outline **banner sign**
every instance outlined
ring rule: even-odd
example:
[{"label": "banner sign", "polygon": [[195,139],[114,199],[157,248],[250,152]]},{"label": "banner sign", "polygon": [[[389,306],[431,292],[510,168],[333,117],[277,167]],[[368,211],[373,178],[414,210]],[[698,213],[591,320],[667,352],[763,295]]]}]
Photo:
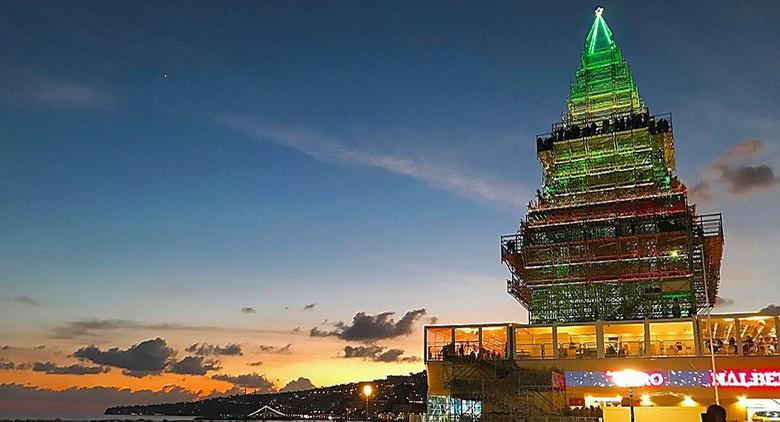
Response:
[{"label": "banner sign", "polygon": [[[712,371],[706,370],[669,370],[648,372],[636,371],[643,378],[636,384],[647,387],[711,387],[713,380]],[[774,370],[727,370],[717,371],[714,377],[719,386],[724,387],[755,388],[775,388],[780,389],[780,369]],[[566,371],[565,376],[565,382],[568,387],[613,387],[621,384],[613,380],[613,376],[619,375],[620,371]]]}]

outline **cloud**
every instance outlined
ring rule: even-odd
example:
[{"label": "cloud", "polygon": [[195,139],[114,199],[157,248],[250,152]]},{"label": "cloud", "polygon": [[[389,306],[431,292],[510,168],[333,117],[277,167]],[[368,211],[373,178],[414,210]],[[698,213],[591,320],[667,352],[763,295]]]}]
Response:
[{"label": "cloud", "polygon": [[213,375],[211,378],[216,380],[225,381],[238,386],[256,389],[257,392],[272,392],[276,391],[275,385],[264,376],[264,375],[252,372],[254,373],[235,375],[237,376],[222,374]]},{"label": "cloud", "polygon": [[716,299],[715,306],[730,306],[734,304],[734,300],[729,298],[725,298],[718,296]]},{"label": "cloud", "polygon": [[246,364],[249,366],[260,366],[264,363],[261,361],[254,361],[256,362],[250,362]]},{"label": "cloud", "polygon": [[715,195],[713,190],[715,186],[722,186],[731,196],[743,196],[767,190],[780,184],[780,178],[775,173],[773,168],[765,164],[757,164],[749,162],[754,159],[766,147],[761,140],[748,140],[736,143],[727,151],[705,167],[700,179],[690,190],[690,194],[693,199],[705,204],[711,203]]},{"label": "cloud", "polygon": [[169,372],[178,374],[199,375],[204,375],[209,371],[216,371],[220,369],[219,361],[215,360],[207,360],[202,356],[185,356],[182,360],[172,363],[166,372]]},{"label": "cloud", "polygon": [[0,358],[0,370],[12,370],[16,368],[16,365],[12,361]]},{"label": "cloud", "polygon": [[780,314],[780,305],[770,304],[760,310],[759,312],[763,313],[774,314]]},{"label": "cloud", "polygon": [[748,165],[738,166],[739,167],[728,168],[723,171],[720,179],[726,183],[728,191],[733,194],[745,194],[755,191],[767,189],[777,185],[780,180],[775,174],[773,169],[767,165],[760,165],[754,166]]},{"label": "cloud", "polygon": [[314,308],[317,304],[318,303],[311,303],[303,306],[303,310],[310,310]]},{"label": "cloud", "polygon": [[297,129],[275,128],[251,118],[224,115],[216,117],[216,121],[251,138],[274,143],[297,150],[318,160],[336,164],[355,164],[367,167],[378,168],[392,173],[417,179],[435,187],[453,192],[470,198],[505,204],[514,207],[523,205],[523,198],[527,197],[526,189],[521,186],[483,177],[472,175],[451,165],[439,165],[414,159],[406,156],[364,151],[350,147],[343,142]]},{"label": "cloud", "polygon": [[40,344],[35,346],[32,348],[36,350],[42,350],[46,348],[45,344]]},{"label": "cloud", "polygon": [[712,191],[708,182],[704,181],[700,181],[688,190],[689,196],[693,202],[704,204],[711,204],[714,199],[714,195]]},{"label": "cloud", "polygon": [[33,100],[42,103],[58,107],[72,107],[106,109],[112,107],[116,100],[110,95],[94,87],[73,83],[58,81],[39,81],[30,88],[30,94]]},{"label": "cloud", "polygon": [[257,313],[256,312],[256,310],[252,307],[248,307],[242,307],[241,310],[242,313],[251,314]]},{"label": "cloud", "polygon": [[352,346],[348,345],[344,347],[344,358],[373,358],[380,353],[381,353],[384,348],[380,346],[376,345],[358,346]]},{"label": "cloud", "polygon": [[191,401],[197,398],[197,394],[177,386],[167,386],[158,391],[148,390],[132,391],[126,388],[108,387],[100,387],[80,388],[74,387],[59,391],[17,384],[0,384],[0,407],[6,414],[28,415],[29,419],[44,413],[61,417],[81,417],[85,414],[102,414],[107,407],[119,405],[139,405],[169,402]]},{"label": "cloud", "polygon": [[258,351],[261,353],[272,353],[287,354],[291,352],[292,342],[285,345],[277,348],[276,346],[268,345],[260,345]]},{"label": "cloud", "polygon": [[411,356],[402,357],[404,350],[395,348],[389,349],[385,347],[371,344],[371,345],[352,346],[348,345],[344,347],[344,354],[343,358],[362,358],[380,362],[417,362],[421,360],[417,357]]},{"label": "cloud", "polygon": [[218,356],[241,356],[243,355],[240,344],[227,343],[225,346],[220,346],[216,344],[202,343],[195,343],[185,349],[188,352],[203,356],[211,355]]},{"label": "cloud", "polygon": [[374,315],[369,315],[364,312],[357,313],[350,324],[339,322],[334,325],[335,329],[331,331],[326,331],[315,327],[310,330],[310,336],[315,337],[319,337],[334,336],[343,340],[354,341],[371,342],[384,339],[388,339],[411,334],[417,321],[425,315],[425,309],[416,309],[408,312],[401,318],[397,322],[391,318],[396,312],[385,312]]},{"label": "cloud", "polygon": [[124,374],[141,377],[152,374],[158,374],[164,370],[175,354],[174,349],[167,347],[165,340],[159,338],[143,341],[124,350],[115,347],[104,351],[94,346],[90,346],[79,349],[72,356],[87,360],[96,364],[110,366],[125,369]]},{"label": "cloud", "polygon": [[432,316],[428,318],[428,323],[431,324],[437,324],[439,320],[440,319],[436,316]]},{"label": "cloud", "polygon": [[98,366],[86,366],[78,364],[74,364],[67,366],[59,366],[51,362],[35,362],[32,366],[31,370],[38,372],[44,372],[47,374],[56,374],[60,375],[64,374],[73,375],[85,375],[105,373],[109,371],[109,368]]},{"label": "cloud", "polygon": [[244,389],[240,387],[236,386],[232,386],[231,388],[225,391],[212,390],[209,394],[205,395],[200,395],[197,399],[204,400],[213,398],[226,397],[236,395],[242,395],[246,393]]},{"label": "cloud", "polygon": [[317,387],[307,378],[303,377],[299,377],[297,380],[293,380],[288,383],[282,388],[278,391],[283,392],[288,392],[310,390]]},{"label": "cloud", "polygon": [[53,327],[51,337],[58,339],[72,339],[82,337],[92,337],[96,336],[102,332],[116,330],[169,331],[213,332],[223,334],[226,332],[276,334],[286,333],[286,330],[268,330],[226,327],[181,324],[171,323],[149,323],[127,320],[114,320],[89,319],[68,322],[61,326]]},{"label": "cloud", "polygon": [[33,306],[39,306],[40,302],[32,297],[28,295],[22,295],[11,298],[13,301],[22,304]]},{"label": "cloud", "polygon": [[9,345],[3,345],[1,349],[0,347],[0,350],[5,351],[10,349],[12,347]]},{"label": "cloud", "polygon": [[292,331],[292,332],[297,333],[297,332],[301,332],[301,328],[300,326],[296,326]]}]

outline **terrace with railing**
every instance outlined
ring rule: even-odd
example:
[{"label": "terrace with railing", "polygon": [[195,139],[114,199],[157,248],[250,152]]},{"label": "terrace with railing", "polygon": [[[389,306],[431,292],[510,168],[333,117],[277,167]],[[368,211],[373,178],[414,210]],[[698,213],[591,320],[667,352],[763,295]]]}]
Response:
[{"label": "terrace with railing", "polygon": [[551,132],[537,135],[537,152],[547,151],[552,149],[555,142],[591,137],[639,129],[647,128],[651,134],[665,133],[672,132],[672,118],[671,113],[665,113],[653,115],[645,113],[630,113],[596,121],[564,122],[553,124]]},{"label": "terrace with railing", "polygon": [[719,356],[778,356],[777,315],[751,313],[714,315],[709,319],[703,316],[662,320],[614,321],[598,321],[590,323],[538,325],[508,323],[473,325],[434,325],[425,327],[425,361],[508,360],[599,359],[704,357],[708,356],[711,342],[715,354]]}]

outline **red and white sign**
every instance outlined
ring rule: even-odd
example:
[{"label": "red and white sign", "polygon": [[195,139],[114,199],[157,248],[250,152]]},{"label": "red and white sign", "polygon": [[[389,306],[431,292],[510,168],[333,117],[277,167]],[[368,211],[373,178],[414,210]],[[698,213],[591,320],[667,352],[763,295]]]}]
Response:
[{"label": "red and white sign", "polygon": [[780,371],[774,370],[727,370],[725,371],[718,371],[713,375],[711,372],[710,382],[715,381],[719,386],[728,387],[743,387],[747,388],[756,387],[761,387],[780,388]]}]

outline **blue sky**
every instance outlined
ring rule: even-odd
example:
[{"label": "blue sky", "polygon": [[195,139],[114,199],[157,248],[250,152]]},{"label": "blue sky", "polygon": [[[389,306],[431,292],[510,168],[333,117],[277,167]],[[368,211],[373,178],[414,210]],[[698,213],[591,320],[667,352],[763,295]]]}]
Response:
[{"label": "blue sky", "polygon": [[[595,4],[584,2],[491,2],[160,2],[4,2],[0,4],[0,237],[0,337],[24,347],[49,342],[52,329],[72,321],[106,319],[264,329],[308,329],[324,320],[348,320],[357,312],[405,311],[423,307],[443,321],[524,319],[524,310],[505,293],[506,272],[498,258],[498,235],[513,232],[542,176],[534,152],[534,138],[560,117]],[[748,164],[778,165],[780,48],[780,9],[775,2],[662,2],[603,2],[606,17],[629,62],[640,92],[654,113],[673,112],[679,174],[690,187],[707,175],[708,166],[741,141],[760,140],[764,148]],[[775,211],[780,202],[776,185],[733,196],[715,181],[713,200],[701,209],[723,211],[727,230],[722,295],[735,301],[724,310],[754,310],[780,299],[763,294],[776,285],[776,246],[780,237]],[[130,338],[105,335],[68,340],[67,347],[88,343],[126,346],[159,333],[141,328]],[[417,335],[404,340],[406,349],[416,353]],[[258,310],[250,318],[238,312],[245,305]],[[37,306],[19,302],[21,295],[33,298]],[[318,303],[310,312],[300,310],[307,303]]]}]

